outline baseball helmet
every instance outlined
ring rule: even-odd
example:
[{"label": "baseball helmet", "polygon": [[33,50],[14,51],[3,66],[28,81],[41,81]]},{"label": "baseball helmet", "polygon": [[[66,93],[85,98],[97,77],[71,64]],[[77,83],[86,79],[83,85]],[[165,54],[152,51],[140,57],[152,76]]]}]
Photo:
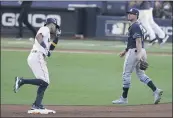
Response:
[{"label": "baseball helmet", "polygon": [[57,20],[54,18],[47,18],[45,24],[44,22],[44,26],[45,26],[50,23],[52,23],[56,25],[56,28],[60,29],[60,27],[57,23]]},{"label": "baseball helmet", "polygon": [[137,19],[139,16],[139,10],[135,8],[132,8],[128,11],[126,12],[132,14],[137,15]]}]

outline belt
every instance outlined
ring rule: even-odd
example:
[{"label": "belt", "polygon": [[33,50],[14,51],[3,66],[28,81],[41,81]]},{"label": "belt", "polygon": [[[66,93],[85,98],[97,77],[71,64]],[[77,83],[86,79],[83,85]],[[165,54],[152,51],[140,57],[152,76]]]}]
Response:
[{"label": "belt", "polygon": [[[37,52],[43,53],[37,50],[33,50],[30,52],[35,53],[39,53]],[[45,59],[46,55],[44,54],[42,54]]]},{"label": "belt", "polygon": [[132,47],[128,49],[135,49],[135,53],[136,52],[138,51],[134,48]]},{"label": "belt", "polygon": [[[128,48],[131,49],[135,49],[135,52],[137,52],[137,49],[133,48]],[[144,49],[144,48],[143,47],[143,49]]]}]

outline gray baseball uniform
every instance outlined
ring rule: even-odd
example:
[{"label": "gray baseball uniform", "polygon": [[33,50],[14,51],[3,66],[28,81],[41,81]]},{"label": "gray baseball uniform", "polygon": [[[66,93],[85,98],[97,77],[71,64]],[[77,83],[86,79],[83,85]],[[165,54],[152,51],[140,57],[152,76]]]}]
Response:
[{"label": "gray baseball uniform", "polygon": [[136,38],[141,38],[142,40],[142,48],[143,46],[142,52],[142,56],[145,61],[147,59],[146,50],[144,48],[144,43],[143,39],[144,37],[143,32],[143,28],[139,22],[138,21],[134,23],[129,27],[128,32],[128,38],[127,49],[128,51],[125,58],[123,70],[123,86],[124,88],[128,88],[130,87],[131,79],[131,75],[135,68],[135,70],[137,75],[140,80],[141,81],[146,84],[150,81],[151,81],[147,75],[145,75],[144,71],[139,69],[138,60],[136,58],[137,54],[136,45]]},{"label": "gray baseball uniform", "polygon": [[[123,92],[121,97],[119,98],[121,99],[113,100],[112,103],[115,104],[126,104],[128,103],[127,94],[128,96],[128,91],[130,87],[131,81],[131,75],[134,70],[135,69],[137,76],[140,80],[142,82],[145,84],[147,84],[150,89],[154,92],[154,104],[158,104],[160,102],[161,96],[163,92],[162,90],[157,88],[151,80],[144,72],[144,71],[140,69],[139,64],[138,65],[139,60],[137,57],[137,56],[142,58],[140,59],[146,60],[147,58],[146,51],[144,48],[144,35],[145,31],[142,25],[137,21],[136,21],[138,17],[139,15],[139,11],[137,9],[133,8],[127,12],[128,14],[128,18],[132,23],[128,30],[128,41],[126,51],[126,56],[123,69]],[[142,45],[141,53],[137,53],[137,44],[136,46],[137,41],[143,44]],[[134,16],[132,15],[136,15],[137,17],[131,17],[129,16]],[[125,52],[121,54],[125,54]],[[134,22],[135,21],[137,22]],[[139,55],[140,54],[142,55]]]}]

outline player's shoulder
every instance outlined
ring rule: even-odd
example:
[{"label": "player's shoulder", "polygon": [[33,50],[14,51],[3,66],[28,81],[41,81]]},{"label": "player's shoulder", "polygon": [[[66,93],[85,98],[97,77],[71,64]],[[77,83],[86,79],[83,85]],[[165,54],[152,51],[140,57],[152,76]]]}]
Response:
[{"label": "player's shoulder", "polygon": [[132,24],[132,28],[134,29],[135,28],[140,28],[140,23],[138,22],[136,22]]},{"label": "player's shoulder", "polygon": [[49,28],[45,26],[42,26],[42,28],[41,26],[39,30],[42,31],[49,31]]},{"label": "player's shoulder", "polygon": [[131,26],[131,29],[135,29],[139,27],[139,24],[135,22],[135,24],[134,22]]},{"label": "player's shoulder", "polygon": [[50,32],[49,28],[45,26],[41,27],[40,28],[38,31],[40,33],[49,34]]},{"label": "player's shoulder", "polygon": [[46,36],[50,34],[50,31],[48,27],[44,26],[43,27],[39,27],[41,28],[39,29],[37,34],[40,33],[44,36]]}]

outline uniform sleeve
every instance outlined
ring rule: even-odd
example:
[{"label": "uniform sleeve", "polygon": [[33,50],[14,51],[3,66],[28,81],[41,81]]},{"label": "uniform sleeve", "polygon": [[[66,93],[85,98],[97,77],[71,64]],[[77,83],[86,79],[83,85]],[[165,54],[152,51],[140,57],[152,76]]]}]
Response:
[{"label": "uniform sleeve", "polygon": [[133,26],[132,30],[133,38],[137,39],[135,38],[141,38],[142,36],[142,32],[139,26],[139,24],[138,26],[137,24]]},{"label": "uniform sleeve", "polygon": [[46,27],[41,27],[38,32],[38,34],[41,33],[44,37],[49,34],[49,29]]}]

